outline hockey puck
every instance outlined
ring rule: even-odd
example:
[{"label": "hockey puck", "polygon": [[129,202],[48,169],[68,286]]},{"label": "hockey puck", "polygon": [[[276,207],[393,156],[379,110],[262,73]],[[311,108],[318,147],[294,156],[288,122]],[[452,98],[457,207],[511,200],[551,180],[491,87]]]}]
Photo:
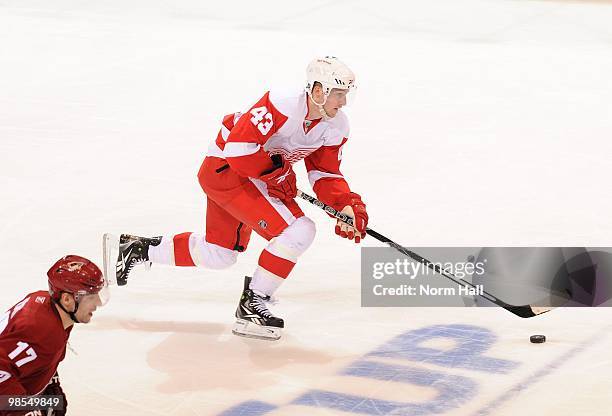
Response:
[{"label": "hockey puck", "polygon": [[533,343],[543,343],[546,341],[546,337],[543,335],[532,335],[530,338],[530,342]]}]

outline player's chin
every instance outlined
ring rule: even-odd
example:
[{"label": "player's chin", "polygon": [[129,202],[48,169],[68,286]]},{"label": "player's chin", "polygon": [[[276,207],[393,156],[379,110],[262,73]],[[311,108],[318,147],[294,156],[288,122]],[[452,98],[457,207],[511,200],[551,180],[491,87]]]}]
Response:
[{"label": "player's chin", "polygon": [[331,109],[331,110],[327,112],[329,117],[332,118],[336,116],[338,112],[338,109],[335,108]]},{"label": "player's chin", "polygon": [[80,319],[81,324],[82,323],[89,323],[91,320],[93,316],[93,313],[91,312]]}]

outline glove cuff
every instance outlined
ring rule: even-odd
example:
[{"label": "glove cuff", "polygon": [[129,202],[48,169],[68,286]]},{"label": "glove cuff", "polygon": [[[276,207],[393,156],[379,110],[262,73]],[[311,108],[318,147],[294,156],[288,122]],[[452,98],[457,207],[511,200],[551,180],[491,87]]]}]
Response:
[{"label": "glove cuff", "polygon": [[348,192],[350,193],[343,194],[337,198],[336,203],[336,208],[339,212],[346,206],[365,205],[362,200],[359,194],[352,192]]}]

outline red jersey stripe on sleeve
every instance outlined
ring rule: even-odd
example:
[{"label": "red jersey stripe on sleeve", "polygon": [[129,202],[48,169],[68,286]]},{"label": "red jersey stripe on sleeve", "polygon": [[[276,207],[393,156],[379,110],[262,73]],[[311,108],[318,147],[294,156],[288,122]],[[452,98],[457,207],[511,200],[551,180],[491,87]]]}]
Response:
[{"label": "red jersey stripe on sleeve", "polygon": [[340,210],[344,207],[339,207],[336,202],[341,195],[351,192],[349,186],[340,171],[340,167],[342,156],[342,147],[348,139],[344,138],[339,145],[333,146],[323,146],[305,158],[305,163],[310,183],[318,198],[324,202]]}]

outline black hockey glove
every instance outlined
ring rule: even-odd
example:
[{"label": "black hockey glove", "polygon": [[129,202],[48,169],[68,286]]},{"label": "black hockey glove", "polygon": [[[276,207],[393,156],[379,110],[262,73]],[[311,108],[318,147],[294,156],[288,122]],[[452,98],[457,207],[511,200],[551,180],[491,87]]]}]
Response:
[{"label": "black hockey glove", "polygon": [[65,394],[60,384],[59,377],[57,373],[53,377],[51,381],[47,386],[41,395],[47,395],[60,396],[63,400],[63,410],[59,410],[55,409],[54,410],[50,410],[46,413],[42,413],[48,416],[65,416],[67,409],[67,399]]}]

